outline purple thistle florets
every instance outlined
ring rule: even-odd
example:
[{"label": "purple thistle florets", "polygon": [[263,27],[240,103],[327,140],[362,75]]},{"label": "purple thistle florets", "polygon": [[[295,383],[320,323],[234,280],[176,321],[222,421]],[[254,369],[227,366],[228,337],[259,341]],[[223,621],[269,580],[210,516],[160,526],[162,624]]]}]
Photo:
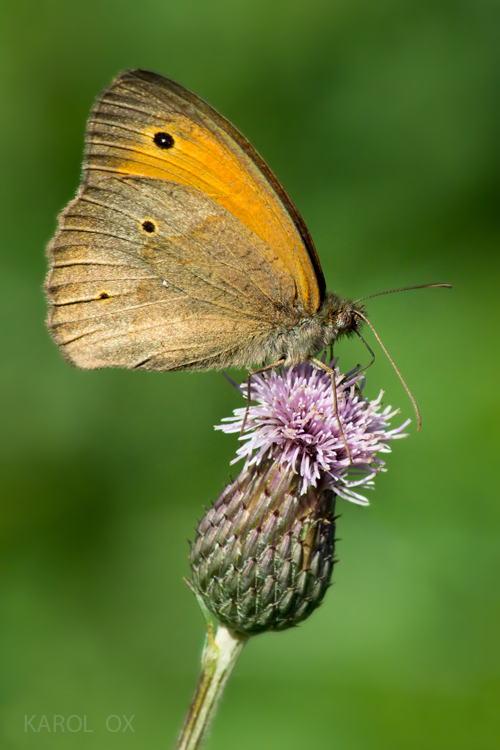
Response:
[{"label": "purple thistle florets", "polygon": [[[381,406],[382,390],[376,400],[368,401],[362,394],[364,376],[355,373],[343,377],[335,367],[338,415],[352,459],[351,465],[335,412],[331,376],[307,362],[297,367],[275,370],[252,376],[250,390],[252,404],[248,410],[241,445],[233,462],[246,458],[245,467],[259,464],[265,459],[272,458],[285,468],[289,468],[301,478],[300,493],[305,494],[310,486],[323,490],[328,489],[348,500],[365,505],[369,502],[353,488],[373,489],[375,474],[386,469],[378,453],[390,453],[390,441],[407,436],[402,432],[410,420],[393,429],[388,429],[390,419],[400,411]],[[228,423],[215,427],[227,433],[240,433],[247,409],[243,407],[234,411],[234,416],[221,420]],[[238,386],[243,395],[247,398],[247,383]]]}]

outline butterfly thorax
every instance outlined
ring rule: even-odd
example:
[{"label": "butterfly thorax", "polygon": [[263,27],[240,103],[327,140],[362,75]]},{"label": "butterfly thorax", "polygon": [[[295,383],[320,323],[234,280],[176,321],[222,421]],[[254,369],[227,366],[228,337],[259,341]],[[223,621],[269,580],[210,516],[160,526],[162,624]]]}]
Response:
[{"label": "butterfly thorax", "polygon": [[280,326],[270,331],[266,336],[265,340],[258,340],[258,350],[261,355],[265,354],[265,359],[258,364],[282,361],[285,366],[294,366],[308,359],[332,344],[340,337],[354,333],[359,329],[362,321],[358,314],[363,312],[363,308],[352,301],[339,297],[336,293],[327,292],[321,306],[313,315],[302,317],[290,326]]}]

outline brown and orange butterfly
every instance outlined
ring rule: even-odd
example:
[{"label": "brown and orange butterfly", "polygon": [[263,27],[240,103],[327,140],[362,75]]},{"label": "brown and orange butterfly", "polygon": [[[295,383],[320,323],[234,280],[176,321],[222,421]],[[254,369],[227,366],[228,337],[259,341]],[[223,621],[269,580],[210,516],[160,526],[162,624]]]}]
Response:
[{"label": "brown and orange butterfly", "polygon": [[320,263],[307,228],[278,180],[244,137],[214,109],[179,84],[150,72],[136,70],[120,73],[98,99],[88,122],[82,184],[77,195],[60,216],[58,230],[48,249],[50,270],[45,288],[50,302],[49,329],[67,360],[84,369],[119,367],[153,370],[180,370],[275,364],[296,365],[334,342],[340,335],[358,329],[363,307],[326,291]]}]

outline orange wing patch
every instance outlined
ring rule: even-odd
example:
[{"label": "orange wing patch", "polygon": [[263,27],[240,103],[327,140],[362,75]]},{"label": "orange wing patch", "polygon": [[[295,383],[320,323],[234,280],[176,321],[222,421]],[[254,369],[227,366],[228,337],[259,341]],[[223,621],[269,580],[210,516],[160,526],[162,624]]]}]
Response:
[{"label": "orange wing patch", "polygon": [[114,81],[97,102],[89,123],[86,160],[87,182],[91,184],[105,176],[118,175],[139,176],[171,181],[198,190],[211,198],[242,222],[264,242],[267,254],[266,261],[274,265],[291,280],[296,291],[294,299],[281,300],[301,314],[310,315],[317,310],[321,301],[317,278],[307,250],[290,216],[269,183],[240,145],[212,119],[207,115],[208,105],[200,101],[200,107],[196,106],[196,98],[188,92],[189,101],[178,95],[186,90],[162,77],[161,84],[136,77],[133,73],[125,73]]}]

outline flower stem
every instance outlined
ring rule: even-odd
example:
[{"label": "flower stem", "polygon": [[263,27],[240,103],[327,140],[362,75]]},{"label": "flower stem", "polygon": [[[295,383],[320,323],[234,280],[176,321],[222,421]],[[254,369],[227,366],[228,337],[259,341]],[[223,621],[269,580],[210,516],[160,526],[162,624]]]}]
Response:
[{"label": "flower stem", "polygon": [[196,691],[175,750],[200,750],[214,716],[219,701],[228,678],[246,642],[249,637],[219,625],[214,639],[212,628],[209,624],[205,646],[202,655],[202,668]]}]

